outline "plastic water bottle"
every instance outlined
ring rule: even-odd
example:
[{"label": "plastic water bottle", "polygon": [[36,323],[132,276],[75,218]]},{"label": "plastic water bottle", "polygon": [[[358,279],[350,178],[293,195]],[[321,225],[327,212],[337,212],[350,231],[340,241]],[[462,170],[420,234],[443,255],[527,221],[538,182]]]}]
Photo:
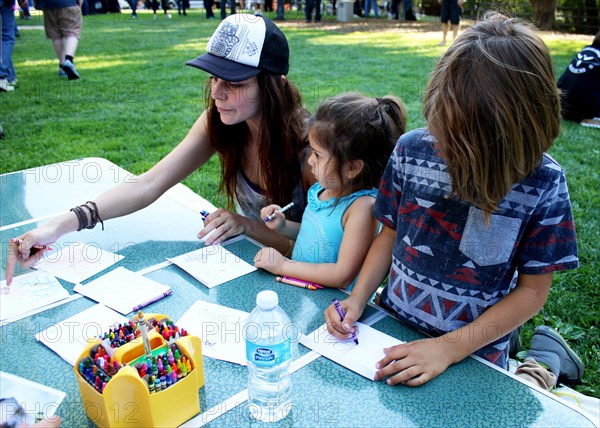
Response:
[{"label": "plastic water bottle", "polygon": [[274,291],[266,290],[258,293],[256,300],[256,307],[249,316],[245,325],[246,353],[249,378],[248,383],[248,400],[250,415],[255,419],[265,422],[276,422],[286,417],[291,408],[291,380],[289,372],[289,367],[292,356],[292,327],[290,319],[287,315],[278,305],[278,296]]}]

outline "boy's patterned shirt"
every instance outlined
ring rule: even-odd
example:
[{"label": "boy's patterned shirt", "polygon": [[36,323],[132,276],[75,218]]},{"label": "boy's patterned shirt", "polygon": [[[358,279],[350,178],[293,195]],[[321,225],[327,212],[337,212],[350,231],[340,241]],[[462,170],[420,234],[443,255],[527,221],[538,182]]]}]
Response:
[{"label": "boy's patterned shirt", "polygon": [[[576,236],[564,171],[557,162],[545,154],[539,166],[520,183],[513,185],[512,189],[499,204],[497,211],[491,216],[490,225],[485,225],[483,211],[451,195],[452,184],[445,163],[436,149],[436,142],[427,130],[419,129],[401,136],[387,165],[374,209],[376,218],[396,232],[389,282],[382,296],[384,304],[394,311],[399,319],[429,334],[438,335],[455,330],[475,320],[488,308],[500,300],[514,288],[518,272],[533,275],[578,267]],[[503,337],[475,353],[504,368],[507,366],[509,331]],[[487,326],[491,335],[497,335],[498,326]]]}]

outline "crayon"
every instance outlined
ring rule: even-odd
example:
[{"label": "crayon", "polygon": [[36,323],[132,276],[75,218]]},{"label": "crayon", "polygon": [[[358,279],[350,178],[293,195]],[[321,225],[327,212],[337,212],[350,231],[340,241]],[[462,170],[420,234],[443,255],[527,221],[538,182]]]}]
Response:
[{"label": "crayon", "polygon": [[313,290],[322,289],[323,287],[319,285],[289,277],[283,277],[277,276],[275,281],[298,287]]},{"label": "crayon", "polygon": [[[339,302],[337,299],[333,299],[332,302],[334,305],[341,319],[341,321],[344,321],[345,315],[344,311]],[[351,338],[354,342],[357,346],[359,344],[355,331],[354,333],[353,331]]]}]

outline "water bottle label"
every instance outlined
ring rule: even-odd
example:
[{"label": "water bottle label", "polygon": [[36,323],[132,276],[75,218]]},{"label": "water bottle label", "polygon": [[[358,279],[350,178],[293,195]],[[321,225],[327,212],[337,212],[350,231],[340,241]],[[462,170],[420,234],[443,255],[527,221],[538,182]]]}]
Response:
[{"label": "water bottle label", "polygon": [[246,342],[246,354],[247,360],[253,363],[257,366],[264,367],[272,367],[280,364],[290,359],[291,359],[291,340],[288,339],[280,343],[268,346],[269,345],[260,345],[249,342]]}]

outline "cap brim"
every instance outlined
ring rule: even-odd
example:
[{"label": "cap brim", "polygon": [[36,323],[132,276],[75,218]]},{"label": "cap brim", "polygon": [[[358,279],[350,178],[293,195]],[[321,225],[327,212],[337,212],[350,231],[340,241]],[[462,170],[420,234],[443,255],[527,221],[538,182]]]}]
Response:
[{"label": "cap brim", "polygon": [[203,70],[218,78],[228,81],[239,82],[250,78],[260,73],[260,69],[255,67],[237,63],[227,59],[208,53],[206,53],[186,63],[186,65],[192,66]]}]

